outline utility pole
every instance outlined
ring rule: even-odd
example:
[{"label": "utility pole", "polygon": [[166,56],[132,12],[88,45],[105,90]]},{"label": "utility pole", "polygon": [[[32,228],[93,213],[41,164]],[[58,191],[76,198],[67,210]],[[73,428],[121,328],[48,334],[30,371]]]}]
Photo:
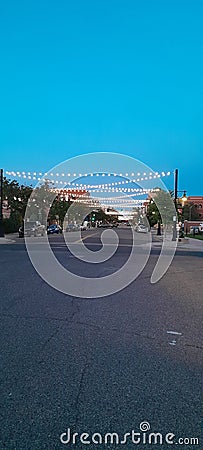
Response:
[{"label": "utility pole", "polygon": [[4,237],[3,220],[3,169],[1,169],[0,172],[0,237]]},{"label": "utility pole", "polygon": [[177,204],[178,188],[178,169],[175,169],[174,185],[174,193],[175,207],[177,213]]},{"label": "utility pole", "polygon": [[178,169],[175,169],[174,176],[174,200],[176,215],[173,216],[173,236],[172,240],[175,241],[176,241],[177,237],[177,204],[178,186]]}]

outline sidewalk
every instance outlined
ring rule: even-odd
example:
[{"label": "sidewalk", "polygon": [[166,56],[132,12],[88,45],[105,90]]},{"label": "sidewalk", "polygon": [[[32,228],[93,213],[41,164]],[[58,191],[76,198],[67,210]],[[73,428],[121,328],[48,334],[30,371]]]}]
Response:
[{"label": "sidewalk", "polygon": [[[192,238],[185,237],[180,241],[177,242],[177,249],[182,249],[194,251],[203,252],[203,240],[196,239]],[[161,247],[163,242],[163,235],[159,236],[158,236],[155,234],[153,234],[153,240],[152,245],[155,247]]]},{"label": "sidewalk", "polygon": [[10,239],[6,237],[0,237],[0,245],[3,244],[10,244],[16,242],[12,239]]},{"label": "sidewalk", "polygon": [[185,238],[185,241],[184,239],[180,242],[178,242],[178,248],[184,248],[188,250],[188,249],[192,251],[198,251],[203,252],[203,240],[196,239],[192,238]]}]

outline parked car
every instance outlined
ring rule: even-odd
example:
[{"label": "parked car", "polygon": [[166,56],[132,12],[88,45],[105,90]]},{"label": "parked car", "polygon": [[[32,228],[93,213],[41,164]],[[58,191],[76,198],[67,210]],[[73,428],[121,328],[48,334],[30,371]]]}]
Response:
[{"label": "parked car", "polygon": [[80,229],[80,225],[71,223],[67,225],[66,228],[66,232],[77,231],[81,230]]},{"label": "parked car", "polygon": [[88,225],[87,225],[84,223],[81,225],[80,226],[81,231],[84,231],[88,229]]},{"label": "parked car", "polygon": [[23,222],[22,226],[19,229],[19,237],[21,238],[25,236],[31,237],[32,236],[36,236],[34,237],[40,236],[44,236],[46,233],[46,229],[44,225],[43,225],[38,221],[31,221],[27,222]]},{"label": "parked car", "polygon": [[199,226],[191,226],[190,229],[190,234],[199,234],[200,233]]},{"label": "parked car", "polygon": [[199,226],[199,232],[202,233],[203,231],[203,224],[202,222]]},{"label": "parked car", "polygon": [[54,224],[50,225],[47,229],[47,234],[60,234],[62,233],[62,229],[60,225],[56,224]]},{"label": "parked car", "polygon": [[110,223],[101,223],[97,226],[100,228],[112,228],[112,224]]},{"label": "parked car", "polygon": [[85,230],[89,229],[91,225],[89,221],[85,220],[84,220],[80,228],[82,229],[80,230]]},{"label": "parked car", "polygon": [[138,224],[136,228],[136,230],[137,232],[146,233],[148,232],[148,227],[146,225],[142,224]]}]

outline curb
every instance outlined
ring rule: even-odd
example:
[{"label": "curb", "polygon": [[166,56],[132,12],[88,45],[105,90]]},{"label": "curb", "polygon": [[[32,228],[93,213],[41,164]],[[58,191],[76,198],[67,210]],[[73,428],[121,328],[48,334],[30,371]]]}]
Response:
[{"label": "curb", "polygon": [[0,237],[0,245],[3,244],[15,243],[15,241],[10,239]]}]

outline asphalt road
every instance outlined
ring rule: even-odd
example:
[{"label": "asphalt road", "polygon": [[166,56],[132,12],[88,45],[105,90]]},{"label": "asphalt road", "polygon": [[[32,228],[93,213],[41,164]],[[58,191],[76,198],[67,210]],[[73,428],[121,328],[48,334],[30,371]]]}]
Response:
[{"label": "asphalt road", "polygon": [[[13,450],[59,450],[64,448],[79,449],[161,449],[203,449],[201,437],[203,423],[202,406],[202,360],[203,344],[202,340],[203,306],[203,253],[179,249],[166,275],[156,284],[150,284],[150,277],[159,254],[161,243],[154,244],[149,261],[140,276],[124,290],[104,298],[94,299],[74,298],[56,291],[42,280],[31,264],[23,240],[14,237],[15,243],[0,246],[1,281],[0,286],[0,335],[1,349],[0,372],[1,388],[0,411],[0,449]],[[120,241],[119,253],[113,265],[111,261],[105,262],[101,272],[98,265],[81,264],[68,252],[61,236],[50,237],[53,250],[61,263],[79,273],[103,276],[110,272],[128,257],[130,245],[130,233],[128,229],[119,231]],[[82,444],[78,435],[76,443],[61,444],[59,436],[69,428],[76,433],[100,433],[103,439],[106,433],[118,433],[120,443]],[[164,442],[162,446],[148,443],[150,431],[160,433],[164,436],[168,433],[174,433],[174,445]],[[83,233],[85,244],[94,252],[101,247],[98,230]],[[135,445],[129,436],[126,444],[121,444],[124,434],[132,430],[140,434],[141,443]],[[151,428],[145,433],[139,429],[142,422],[148,422]],[[185,445],[179,443],[178,438],[188,438]],[[199,438],[198,446],[193,443],[190,438]]]}]

